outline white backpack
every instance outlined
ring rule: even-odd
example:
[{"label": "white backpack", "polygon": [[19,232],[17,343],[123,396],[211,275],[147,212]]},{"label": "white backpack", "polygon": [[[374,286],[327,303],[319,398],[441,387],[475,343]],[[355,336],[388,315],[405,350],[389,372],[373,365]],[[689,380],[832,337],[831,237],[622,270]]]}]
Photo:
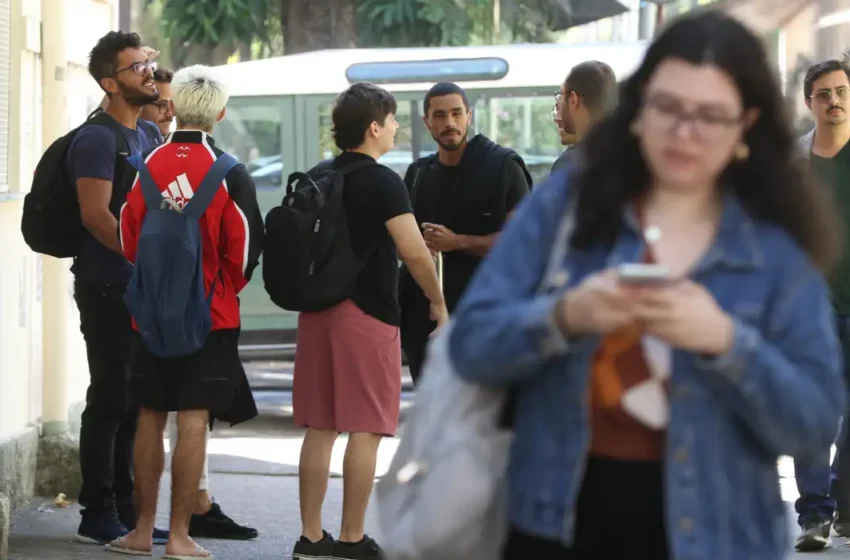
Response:
[{"label": "white backpack", "polygon": [[[417,387],[414,406],[405,425],[401,441],[387,473],[377,484],[376,497],[383,549],[391,560],[495,560],[500,558],[508,527],[505,479],[514,432],[498,425],[506,403],[507,391],[488,388],[465,381],[457,375],[450,360],[448,344],[454,322],[450,321],[429,343],[421,384]],[[561,270],[573,224],[572,212],[569,208],[561,224],[539,292],[566,285],[567,276]]]}]

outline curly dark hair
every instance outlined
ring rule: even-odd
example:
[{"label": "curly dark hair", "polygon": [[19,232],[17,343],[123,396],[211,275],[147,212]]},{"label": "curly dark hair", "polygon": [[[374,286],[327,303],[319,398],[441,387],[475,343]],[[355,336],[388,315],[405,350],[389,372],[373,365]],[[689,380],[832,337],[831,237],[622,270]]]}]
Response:
[{"label": "curly dark hair", "polygon": [[739,22],[717,11],[707,11],[679,19],[670,25],[649,47],[642,63],[633,75],[622,84],[617,108],[592,129],[583,144],[584,165],[577,178],[579,193],[575,230],[571,240],[571,246],[581,249],[602,241],[611,245],[622,226],[622,210],[646,192],[650,183],[650,174],[636,138],[629,130],[640,111],[646,85],[659,64],[666,59],[677,58],[696,64],[712,64],[724,70],[736,84],[746,109],[755,108],[761,113],[757,121],[746,133],[745,141],[751,152],[746,162],[732,162],[724,173],[719,185],[733,190],[752,218],[781,227],[808,253],[815,264],[825,269],[834,263],[839,253],[840,226],[826,190],[811,181],[798,153],[779,85],[761,42]]},{"label": "curly dark hair", "polygon": [[397,110],[397,103],[392,94],[380,87],[367,83],[362,82],[354,84],[340,94],[336,100],[332,113],[333,127],[332,131],[336,145],[342,150],[350,150],[361,146],[364,142],[366,132],[374,121],[383,125],[390,114],[395,114]]},{"label": "curly dark hair", "polygon": [[153,75],[155,82],[160,83],[168,83],[170,84],[173,80],[174,75],[174,71],[164,67],[160,66],[154,71]]},{"label": "curly dark hair", "polygon": [[111,31],[99,39],[90,53],[88,68],[90,74],[100,86],[102,79],[114,77],[118,69],[119,53],[128,48],[141,48],[141,38],[137,33],[120,31]]}]

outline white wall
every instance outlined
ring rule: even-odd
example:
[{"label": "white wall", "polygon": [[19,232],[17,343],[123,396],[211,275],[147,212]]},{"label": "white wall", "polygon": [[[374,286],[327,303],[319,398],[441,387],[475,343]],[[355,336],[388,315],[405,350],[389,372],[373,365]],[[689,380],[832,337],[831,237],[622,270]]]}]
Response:
[{"label": "white wall", "polygon": [[[42,413],[42,391],[67,391],[67,401],[72,404],[84,399],[88,381],[88,373],[83,341],[79,331],[79,319],[73,300],[70,274],[65,304],[69,311],[65,327],[68,351],[66,358],[69,370],[63,387],[42,387],[42,332],[41,259],[27,248],[20,235],[20,219],[23,194],[28,191],[34,168],[43,150],[41,92],[42,71],[40,61],[41,40],[40,31],[42,0],[12,0],[12,65],[10,111],[9,194],[0,194],[0,327],[0,441],[13,436],[30,425],[39,423]],[[65,76],[67,117],[66,130],[83,121],[90,110],[99,103],[102,93],[86,72],[87,55],[98,38],[117,26],[117,0],[46,0],[46,6],[66,10],[66,52],[69,64]]]}]

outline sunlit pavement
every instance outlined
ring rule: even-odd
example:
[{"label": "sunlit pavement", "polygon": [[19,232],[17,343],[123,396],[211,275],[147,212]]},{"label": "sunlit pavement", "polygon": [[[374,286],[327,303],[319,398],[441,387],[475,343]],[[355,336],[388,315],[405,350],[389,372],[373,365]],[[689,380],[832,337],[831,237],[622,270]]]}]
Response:
[{"label": "sunlit pavement", "polygon": [[[287,418],[263,418],[234,429],[218,427],[209,445],[212,493],[225,511],[238,522],[256,527],[260,532],[260,539],[252,542],[202,541],[219,560],[274,560],[289,559],[291,550],[300,530],[298,507],[297,467],[300,450],[301,431],[293,428]],[[108,558],[110,554],[95,546],[74,543],[72,538],[79,521],[79,507],[55,508],[50,500],[35,500],[27,507],[20,508],[14,513],[10,551],[10,560],[84,560]],[[334,533],[339,529],[342,493],[341,474],[346,439],[341,436],[333,451],[331,469],[334,479],[330,481],[325,510],[325,527]],[[788,503],[790,527],[797,533],[793,503],[797,496],[791,460],[785,458],[779,462],[783,498]],[[379,452],[378,475],[385,473],[398,443],[395,438],[383,441]],[[833,539],[833,548],[817,553],[818,558],[850,558],[850,548],[844,539]],[[161,492],[160,527],[166,524],[169,475],[166,471]],[[374,511],[370,511],[366,530],[378,539]],[[813,555],[793,554],[790,558],[799,559]],[[154,552],[163,553],[162,546]],[[125,556],[113,555],[119,559]]]}]

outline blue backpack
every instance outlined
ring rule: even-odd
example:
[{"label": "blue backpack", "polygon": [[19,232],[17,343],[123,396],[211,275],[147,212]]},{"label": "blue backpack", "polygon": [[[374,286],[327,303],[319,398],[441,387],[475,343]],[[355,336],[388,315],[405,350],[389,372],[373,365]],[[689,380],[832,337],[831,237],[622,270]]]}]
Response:
[{"label": "blue backpack", "polygon": [[212,328],[211,304],[218,278],[217,274],[207,296],[204,282],[202,236],[199,220],[214,198],[227,173],[239,162],[229,154],[222,154],[215,162],[188,203],[182,209],[172,200],[164,198],[140,155],[129,158],[130,163],[139,171],[140,185],[147,207],[147,212],[139,235],[135,267],[124,296],[124,302],[137,325],[144,343],[150,352],[161,358],[177,358],[193,354],[200,350]]}]

